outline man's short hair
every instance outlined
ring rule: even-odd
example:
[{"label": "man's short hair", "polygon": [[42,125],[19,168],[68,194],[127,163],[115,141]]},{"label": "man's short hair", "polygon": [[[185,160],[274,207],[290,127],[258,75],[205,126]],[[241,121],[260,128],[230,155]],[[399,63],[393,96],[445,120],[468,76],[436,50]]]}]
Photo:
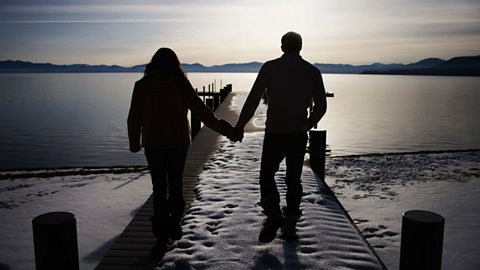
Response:
[{"label": "man's short hair", "polygon": [[283,35],[281,40],[282,48],[283,52],[288,53],[299,53],[302,48],[302,39],[301,35],[295,32],[289,32],[284,35]]}]

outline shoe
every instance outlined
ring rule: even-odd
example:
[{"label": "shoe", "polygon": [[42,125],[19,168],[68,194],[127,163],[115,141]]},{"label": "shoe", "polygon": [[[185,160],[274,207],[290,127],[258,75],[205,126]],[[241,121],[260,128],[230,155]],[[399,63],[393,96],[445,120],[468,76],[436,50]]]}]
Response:
[{"label": "shoe", "polygon": [[171,239],[174,240],[178,240],[182,238],[183,233],[180,219],[172,217],[170,217],[168,223],[168,233]]},{"label": "shoe", "polygon": [[157,238],[153,249],[155,250],[156,254],[157,255],[164,254],[168,251],[172,249],[172,245],[173,241],[172,241],[166,237],[159,237],[161,238]]},{"label": "shoe", "polygon": [[283,226],[284,222],[284,220],[283,216],[277,216],[275,217],[267,217],[262,224],[262,228],[259,235],[259,242],[264,243],[268,243],[275,239],[277,232],[278,229]]},{"label": "shoe", "polygon": [[154,216],[150,218],[151,222],[152,230],[153,235],[158,239],[168,239],[167,229],[166,222],[167,222],[166,218],[159,218]]},{"label": "shoe", "polygon": [[290,243],[294,242],[298,240],[298,236],[296,232],[296,225],[299,219],[298,217],[294,216],[287,216],[286,215],[284,224],[282,229],[283,235],[284,238],[286,242]]}]

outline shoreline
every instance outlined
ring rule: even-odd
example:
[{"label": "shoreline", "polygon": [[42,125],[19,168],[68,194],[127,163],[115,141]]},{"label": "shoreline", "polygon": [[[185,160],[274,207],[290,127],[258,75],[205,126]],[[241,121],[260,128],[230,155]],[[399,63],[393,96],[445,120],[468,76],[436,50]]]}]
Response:
[{"label": "shoreline", "polygon": [[432,154],[453,153],[476,152],[480,152],[480,149],[472,148],[470,149],[446,150],[423,150],[415,151],[393,152],[387,152],[359,154],[344,155],[332,156],[327,156],[327,158],[345,158],[366,157],[388,156],[407,155],[428,154]]},{"label": "shoreline", "polygon": [[[404,210],[418,207],[439,212],[446,217],[448,221],[445,233],[444,263],[460,255],[452,252],[452,246],[461,234],[451,232],[451,226],[461,227],[463,231],[477,234],[474,215],[479,204],[475,199],[479,190],[478,181],[472,181],[480,177],[479,159],[480,151],[476,150],[447,151],[398,153],[327,157],[326,164],[326,182],[348,214],[362,236],[375,251],[389,269],[395,269],[400,240],[399,220]],[[3,211],[27,211],[32,213],[27,219],[39,211],[37,206],[28,206],[32,201],[49,205],[53,202],[74,196],[79,198],[83,205],[92,203],[96,200],[85,200],[86,192],[78,193],[82,190],[104,191],[108,198],[99,204],[108,211],[115,200],[108,199],[112,192],[125,192],[115,198],[133,195],[131,190],[123,188],[135,183],[140,184],[138,194],[149,193],[150,187],[148,172],[146,166],[110,166],[108,167],[90,167],[82,172],[80,168],[30,170],[30,179],[22,178],[0,181],[2,185],[1,191],[6,195],[6,201],[1,204]],[[219,181],[225,181],[233,177],[225,174],[229,167],[238,170],[243,162],[230,163],[230,154],[222,158],[223,153],[210,161],[208,165],[203,167],[202,178],[207,179],[214,188],[210,190],[201,186],[196,190],[200,196],[211,207],[211,211],[218,211],[216,199],[208,195],[212,192],[223,198],[226,191],[233,192],[241,189],[234,189],[229,185],[221,185]],[[258,157],[242,152],[227,141],[223,140],[224,147],[232,148],[232,158],[242,158],[257,163]],[[62,176],[49,178],[31,177],[34,172],[72,174],[66,177]],[[91,210],[87,211],[82,207],[75,210],[81,221],[91,216]],[[262,136],[258,132],[247,135],[257,141],[248,145],[259,145]],[[257,177],[256,170],[251,171],[249,166],[244,165],[250,180]],[[465,251],[461,258],[470,264],[474,258]],[[466,205],[470,209],[459,214],[457,208],[459,204]],[[192,211],[202,223],[206,216]],[[118,209],[117,215],[130,215],[128,211]],[[256,189],[252,183],[240,190]],[[307,195],[304,202],[306,207],[312,198]],[[127,225],[117,222],[117,227],[121,230]],[[135,196],[138,203],[143,203],[144,198]],[[103,224],[107,231],[112,231],[111,225]],[[469,243],[470,248],[475,251],[476,243]],[[97,211],[98,203],[88,207]],[[77,176],[83,173],[93,174],[89,176]],[[78,203],[74,203],[71,209],[76,209]],[[432,195],[422,196],[422,191]],[[467,181],[464,172],[469,174]],[[233,183],[244,182],[229,180]],[[205,233],[201,230],[196,235]],[[130,173],[124,170],[132,169]]]},{"label": "shoreline", "polygon": [[[143,165],[113,165],[111,166],[92,166],[72,167],[68,166],[62,167],[49,167],[27,168],[0,169],[0,181],[5,180],[11,180],[35,177],[40,178],[47,178],[59,176],[84,175],[107,174],[124,174],[147,171],[149,166]],[[475,149],[444,150],[428,150],[400,152],[370,153],[364,154],[342,155],[338,155],[332,156],[327,154],[326,159],[360,158],[379,157],[413,155],[427,155],[457,153],[480,152],[480,149]]]}]

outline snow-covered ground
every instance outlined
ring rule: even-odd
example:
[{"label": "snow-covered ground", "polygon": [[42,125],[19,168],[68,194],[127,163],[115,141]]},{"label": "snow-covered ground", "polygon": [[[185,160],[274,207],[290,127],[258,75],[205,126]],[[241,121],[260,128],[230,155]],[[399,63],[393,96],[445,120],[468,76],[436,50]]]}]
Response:
[{"label": "snow-covered ground", "polygon": [[[151,193],[150,177],[147,171],[122,174],[107,174],[76,175],[80,169],[56,170],[61,174],[68,174],[69,170],[73,174],[46,178],[33,177],[10,180],[0,180],[0,269],[30,270],[35,268],[33,244],[32,219],[41,214],[53,211],[67,211],[75,214],[77,223],[77,232],[81,269],[93,269],[108,250],[113,241],[125,228],[136,213],[137,208],[141,207]],[[46,173],[47,171],[30,172],[9,172],[9,174]],[[0,172],[3,177],[7,172]],[[54,173],[55,169],[47,172]],[[111,172],[116,170],[110,167]]]},{"label": "snow-covered ground", "polygon": [[[329,195],[323,183],[306,166],[303,174],[304,192],[302,207],[304,214],[298,225],[300,240],[298,245],[288,244],[279,237],[270,244],[260,244],[257,240],[261,223],[264,217],[257,203],[259,199],[258,170],[263,132],[247,133],[242,146],[222,139],[218,150],[206,165],[196,189],[197,197],[184,219],[184,237],[174,244],[174,248],[155,269],[350,269],[381,269],[376,258],[348,220],[333,196]],[[150,180],[147,171],[119,174],[107,173],[80,175],[78,169],[25,172],[2,172],[0,176],[25,174],[64,174],[47,178],[31,177],[0,181],[0,211],[2,218],[0,225],[1,238],[0,245],[0,269],[34,269],[34,262],[31,220],[37,215],[52,211],[68,211],[76,214],[81,269],[93,269],[119,233],[123,230],[150,193]],[[281,180],[285,173],[283,165],[278,175],[280,191],[284,192],[285,186]],[[112,172],[121,169],[110,168]]]},{"label": "snow-covered ground", "polygon": [[432,211],[440,214],[446,219],[444,237],[443,260],[443,269],[471,270],[480,269],[480,158],[480,151],[420,153],[358,156],[328,158],[326,167],[327,182],[357,224],[359,228],[390,270],[399,269],[400,239],[402,213],[408,210],[418,209]]},{"label": "snow-covered ground", "polygon": [[[184,221],[184,237],[175,244],[175,249],[167,254],[158,269],[170,269],[175,265],[180,269],[215,268],[236,269],[241,265],[248,269],[286,269],[293,265],[302,269],[375,269],[371,254],[365,253],[365,245],[358,245],[359,240],[333,198],[326,194],[321,182],[305,167],[303,179],[305,192],[302,204],[304,215],[299,223],[300,242],[297,246],[287,244],[279,237],[268,245],[257,243],[258,232],[263,216],[257,203],[259,198],[257,181],[262,132],[247,133],[242,145],[221,140],[219,150],[206,165],[196,191],[199,197],[188,211]],[[331,157],[327,159],[327,181],[364,235],[380,256],[389,269],[397,269],[400,244],[401,215],[405,210],[420,209],[435,211],[446,218],[443,269],[478,269],[480,264],[478,254],[480,239],[480,199],[480,151],[424,153]],[[34,262],[31,220],[37,215],[51,211],[69,211],[76,214],[77,222],[81,269],[93,269],[118,234],[122,232],[137,210],[151,194],[150,177],[146,171],[114,174],[115,169],[110,167],[111,173],[77,175],[78,169],[56,171],[65,175],[46,178],[32,177],[0,181],[0,269],[34,269]],[[279,179],[285,174],[283,165],[278,175]],[[27,172],[8,172],[10,174],[24,174]],[[286,187],[279,181],[281,191]],[[0,172],[4,179],[7,172]],[[44,174],[52,171],[37,171]]]}]

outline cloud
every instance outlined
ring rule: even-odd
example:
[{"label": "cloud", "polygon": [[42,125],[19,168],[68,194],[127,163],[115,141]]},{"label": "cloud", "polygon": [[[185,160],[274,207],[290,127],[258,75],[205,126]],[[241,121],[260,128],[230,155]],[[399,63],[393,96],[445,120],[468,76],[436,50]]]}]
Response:
[{"label": "cloud", "polygon": [[0,11],[0,22],[7,23],[88,23],[117,22],[121,23],[128,22],[180,22],[207,21],[208,19],[193,15],[204,13],[209,7],[195,6],[187,5],[185,1],[180,4],[163,4],[154,4],[150,3],[146,4],[99,4],[94,1],[85,2],[80,4],[70,4],[61,2],[61,4],[53,4],[58,1],[43,1],[44,3],[40,4],[35,1],[28,5],[23,2],[16,4],[6,5],[2,3]]},{"label": "cloud", "polygon": [[[183,61],[213,64],[259,60],[265,61],[280,54],[279,45],[281,34],[291,30],[301,33],[305,40],[303,53],[310,61],[364,63],[388,60],[399,62],[411,61],[413,57],[438,56],[444,58],[455,55],[480,53],[475,42],[480,39],[480,2],[467,0],[452,1],[432,0],[415,1],[381,0],[330,1],[316,0],[280,0],[250,1],[245,0],[161,1],[112,1],[28,0],[24,1],[0,0],[0,34],[3,40],[0,46],[1,56],[15,55],[19,58],[41,58],[47,60],[53,57],[62,58],[64,62],[92,61],[113,63],[111,59],[129,59],[142,54],[146,57],[159,45],[170,46],[186,57]],[[68,47],[78,51],[78,59],[68,54]],[[440,47],[448,43],[449,51]],[[111,47],[111,54],[103,47]],[[84,57],[90,55],[90,60]]]}]

